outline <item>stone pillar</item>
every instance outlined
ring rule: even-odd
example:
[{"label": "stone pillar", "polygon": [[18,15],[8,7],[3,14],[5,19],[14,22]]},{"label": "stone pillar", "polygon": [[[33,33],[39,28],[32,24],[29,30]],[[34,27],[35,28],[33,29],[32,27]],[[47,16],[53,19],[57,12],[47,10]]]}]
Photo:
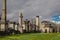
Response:
[{"label": "stone pillar", "polygon": [[6,0],[2,0],[2,16],[1,20],[2,22],[6,22]]},{"label": "stone pillar", "polygon": [[29,20],[29,32],[31,32],[31,24]]},{"label": "stone pillar", "polygon": [[31,19],[31,25],[30,23],[31,28],[30,26],[31,32],[35,32],[36,30],[36,23],[35,19]]},{"label": "stone pillar", "polygon": [[30,22],[29,20],[27,24],[29,25],[27,25],[28,27],[28,32],[30,32]]},{"label": "stone pillar", "polygon": [[27,18],[25,22],[26,26],[26,32],[29,32],[29,22]]},{"label": "stone pillar", "polygon": [[22,21],[23,15],[21,14],[23,13],[19,14],[19,26],[20,28],[19,29],[20,33],[23,33]]},{"label": "stone pillar", "polygon": [[1,31],[5,31],[6,29],[6,0],[2,0],[2,12],[1,23]]},{"label": "stone pillar", "polygon": [[59,33],[59,24],[57,24],[57,33]]},{"label": "stone pillar", "polygon": [[31,19],[31,20],[30,23],[31,21],[30,27],[31,25],[30,29],[31,27],[31,33],[33,30],[33,19]]},{"label": "stone pillar", "polygon": [[39,31],[39,16],[36,16],[36,31]]},{"label": "stone pillar", "polygon": [[33,32],[36,32],[36,21],[37,20],[33,19]]}]

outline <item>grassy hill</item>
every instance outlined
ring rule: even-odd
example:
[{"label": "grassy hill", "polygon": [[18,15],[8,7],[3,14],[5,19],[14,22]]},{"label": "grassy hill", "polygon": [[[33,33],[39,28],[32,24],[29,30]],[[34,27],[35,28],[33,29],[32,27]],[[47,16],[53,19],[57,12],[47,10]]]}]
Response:
[{"label": "grassy hill", "polygon": [[60,40],[60,33],[31,33],[27,34],[20,34],[16,35],[4,36],[0,36],[0,40]]}]

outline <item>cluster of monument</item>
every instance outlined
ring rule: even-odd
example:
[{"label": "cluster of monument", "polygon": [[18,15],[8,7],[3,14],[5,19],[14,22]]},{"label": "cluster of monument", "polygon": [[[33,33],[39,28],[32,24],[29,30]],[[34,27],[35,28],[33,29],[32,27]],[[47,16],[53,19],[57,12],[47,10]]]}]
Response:
[{"label": "cluster of monument", "polygon": [[21,12],[19,15],[19,23],[14,22],[10,21],[9,22],[6,18],[7,11],[6,13],[6,0],[2,0],[2,15],[0,19],[0,32],[10,32],[14,33],[15,31],[17,34],[17,30],[19,33],[30,32],[35,32],[48,33],[52,33],[56,32],[54,33],[60,32],[60,28],[59,24],[56,24],[52,22],[48,21],[44,21],[40,22],[39,20],[39,16],[36,16],[35,20],[31,20],[30,22],[27,18],[25,21],[21,21],[23,20],[23,16]]}]

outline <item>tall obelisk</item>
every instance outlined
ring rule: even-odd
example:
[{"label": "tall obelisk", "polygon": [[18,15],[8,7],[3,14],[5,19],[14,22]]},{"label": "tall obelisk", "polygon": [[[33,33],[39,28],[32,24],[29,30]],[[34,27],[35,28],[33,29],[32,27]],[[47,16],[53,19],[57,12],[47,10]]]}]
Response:
[{"label": "tall obelisk", "polygon": [[2,0],[2,20],[0,21],[5,22],[6,22],[6,0]]},{"label": "tall obelisk", "polygon": [[23,16],[22,13],[19,13],[19,29],[20,33],[24,33],[23,32],[22,20]]},{"label": "tall obelisk", "polygon": [[1,22],[1,31],[5,31],[6,29],[6,0],[2,0],[2,11]]}]

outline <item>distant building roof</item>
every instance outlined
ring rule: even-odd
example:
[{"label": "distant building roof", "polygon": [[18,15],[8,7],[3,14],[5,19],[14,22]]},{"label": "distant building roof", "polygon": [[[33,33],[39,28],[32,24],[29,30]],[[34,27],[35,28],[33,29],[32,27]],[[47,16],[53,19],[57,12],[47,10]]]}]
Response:
[{"label": "distant building roof", "polygon": [[53,23],[54,22],[46,21],[42,21],[41,23],[45,25],[45,27],[55,27],[57,25]]}]

